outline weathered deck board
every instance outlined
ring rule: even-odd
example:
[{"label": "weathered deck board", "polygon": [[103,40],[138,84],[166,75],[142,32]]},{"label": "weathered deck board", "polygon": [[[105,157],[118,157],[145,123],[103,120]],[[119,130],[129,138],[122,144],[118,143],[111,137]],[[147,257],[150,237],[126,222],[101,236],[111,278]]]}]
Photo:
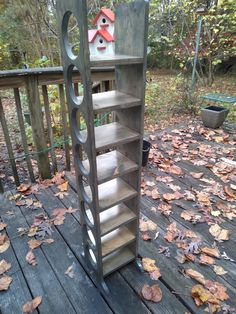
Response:
[{"label": "weathered deck board", "polygon": [[[49,245],[42,246],[42,250],[48,261],[54,271],[56,276],[64,290],[68,298],[75,309],[78,313],[78,308],[83,313],[92,313],[95,307],[98,312],[104,313],[111,313],[111,311],[103,299],[100,294],[91,281],[73,253],[68,246],[59,232],[54,227],[52,237],[55,242]],[[29,225],[32,225],[35,214],[31,209],[27,209],[25,206],[21,206],[21,210],[27,221]],[[65,275],[65,272],[69,266],[73,265],[74,278],[70,278],[69,276]],[[46,207],[51,206],[50,202],[46,203]]]},{"label": "weathered deck board", "polygon": [[[0,203],[1,218],[8,224],[7,231],[11,241],[11,243],[28,284],[32,294],[34,297],[39,296],[45,296],[40,306],[40,311],[45,314],[47,313],[60,312],[62,308],[67,308],[67,313],[76,313],[65,293],[63,288],[57,279],[45,256],[40,248],[36,249],[35,253],[38,263],[37,265],[33,267],[26,262],[25,257],[29,250],[27,243],[28,239],[24,237],[19,237],[17,230],[18,227],[27,228],[28,225],[19,208],[14,205],[13,202],[4,204],[4,208]],[[10,210],[14,212],[15,215],[10,216],[5,213]]]},{"label": "weathered deck board", "polygon": [[[104,294],[103,296],[112,309],[116,313],[149,313],[149,311],[139,297],[119,274],[120,273],[115,273],[108,277],[107,283],[110,290],[110,294],[108,295]],[[83,266],[85,267],[83,259],[81,256],[82,248],[82,231],[80,226],[78,222],[72,215],[68,215],[66,219],[64,224],[57,227],[58,231],[59,231],[70,248]],[[37,197],[42,203],[46,205],[45,208],[46,212],[50,215],[53,208],[63,207],[63,203],[59,199],[55,198],[51,190],[47,188],[42,194],[38,194]],[[90,273],[92,277],[94,282],[96,283],[95,277]]]}]

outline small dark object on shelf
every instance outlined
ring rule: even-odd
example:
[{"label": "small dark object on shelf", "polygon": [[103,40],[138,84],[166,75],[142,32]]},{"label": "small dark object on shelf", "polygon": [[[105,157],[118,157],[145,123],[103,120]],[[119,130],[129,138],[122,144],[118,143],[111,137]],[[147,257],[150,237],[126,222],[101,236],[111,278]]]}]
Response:
[{"label": "small dark object on shelf", "polygon": [[224,122],[229,112],[229,109],[222,107],[214,106],[212,105],[201,109],[201,113],[202,119],[204,126],[215,129],[221,127]]},{"label": "small dark object on shelf", "polygon": [[143,167],[147,165],[149,153],[151,147],[151,143],[145,140],[143,140],[143,146],[142,161],[142,165]]}]

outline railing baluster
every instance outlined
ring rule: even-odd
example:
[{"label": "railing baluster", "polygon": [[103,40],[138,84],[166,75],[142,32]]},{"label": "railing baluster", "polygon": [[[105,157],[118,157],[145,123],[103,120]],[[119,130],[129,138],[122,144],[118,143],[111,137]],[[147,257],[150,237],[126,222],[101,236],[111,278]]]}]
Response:
[{"label": "railing baluster", "polygon": [[55,151],[53,147],[55,143],[54,142],[53,132],[52,125],[51,115],[50,113],[49,102],[47,86],[45,85],[42,86],[42,91],[44,103],[46,119],[48,132],[49,140],[51,148],[51,155],[53,167],[53,172],[56,173],[57,171],[57,163]]},{"label": "railing baluster", "polygon": [[36,75],[30,75],[26,77],[26,88],[28,99],[29,108],[31,117],[32,129],[34,141],[36,148],[38,152],[37,156],[39,173],[41,175],[42,179],[46,179],[51,177],[50,166],[47,148],[47,145],[44,132],[42,113],[42,108],[41,106],[38,85],[38,79]]},{"label": "railing baluster", "polygon": [[35,178],[34,175],[31,161],[27,142],[27,138],[25,130],[24,121],[22,113],[22,109],[20,95],[19,90],[18,88],[14,88],[14,95],[16,108],[19,125],[21,134],[22,143],[25,155],[26,161],[31,182],[35,182]]},{"label": "railing baluster", "polygon": [[5,140],[11,165],[16,186],[19,186],[20,184],[19,176],[18,176],[16,164],[14,157],[13,149],[12,146],[11,142],[7,125],[4,112],[2,102],[0,97],[0,120],[2,127]]},{"label": "railing baluster", "polygon": [[68,143],[69,137],[69,132],[67,122],[67,115],[65,99],[64,86],[63,84],[59,84],[59,96],[60,100],[61,112],[63,128],[63,135],[65,143],[64,147],[65,147],[66,166],[66,168],[69,172],[70,168],[70,154],[69,141]]},{"label": "railing baluster", "polygon": [[0,194],[4,193],[4,189],[3,184],[1,178],[0,179]]}]

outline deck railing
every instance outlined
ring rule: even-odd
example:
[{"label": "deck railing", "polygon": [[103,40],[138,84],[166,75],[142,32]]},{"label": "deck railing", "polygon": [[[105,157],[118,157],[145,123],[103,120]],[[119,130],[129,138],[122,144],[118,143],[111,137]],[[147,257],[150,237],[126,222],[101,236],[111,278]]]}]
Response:
[{"label": "deck railing", "polygon": [[[19,164],[23,167],[26,163],[29,178],[33,183],[35,180],[35,172],[32,164],[37,160],[38,175],[43,179],[50,178],[52,174],[56,172],[58,163],[55,150],[58,145],[56,141],[52,125],[52,115],[50,105],[50,98],[48,92],[49,85],[56,85],[58,89],[58,95],[60,106],[60,119],[61,123],[63,140],[58,144],[63,146],[65,153],[65,169],[70,170],[71,164],[69,139],[70,141],[70,134],[68,122],[68,117],[67,104],[64,85],[63,72],[61,67],[55,68],[43,68],[19,70],[0,71],[0,121],[8,154],[8,158],[16,186],[21,185],[21,180],[18,171]],[[15,156],[13,145],[14,140],[9,132],[8,117],[5,112],[2,96],[11,91],[14,98],[17,118],[17,128],[19,127],[23,152]],[[114,68],[94,68],[91,73],[93,84],[93,92],[105,91],[113,89],[114,77]],[[23,113],[22,102],[22,94],[26,99],[26,107],[29,114],[32,131],[34,150],[29,152],[25,124],[25,107]],[[75,94],[79,96],[80,73],[74,70],[73,79]],[[0,192],[3,192],[3,183],[0,176]]]}]

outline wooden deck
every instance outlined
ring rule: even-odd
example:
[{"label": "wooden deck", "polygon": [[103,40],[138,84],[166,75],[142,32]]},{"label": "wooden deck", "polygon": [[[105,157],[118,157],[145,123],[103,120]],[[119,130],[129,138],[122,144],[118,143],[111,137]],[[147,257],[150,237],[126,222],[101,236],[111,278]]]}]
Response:
[{"label": "wooden deck", "polygon": [[[149,274],[138,270],[133,263],[107,277],[106,281],[110,291],[109,295],[103,294],[97,289],[96,279],[87,269],[80,254],[82,250],[81,243],[81,226],[79,222],[79,211],[66,215],[64,224],[53,227],[53,235],[54,243],[42,245],[34,251],[37,261],[37,266],[28,265],[25,257],[29,249],[27,243],[30,239],[27,235],[19,236],[18,228],[28,228],[32,225],[35,215],[44,211],[50,218],[54,208],[77,208],[77,200],[73,178],[70,174],[68,178],[70,183],[67,193],[62,200],[54,194],[59,191],[55,185],[28,196],[40,201],[44,205],[42,209],[33,210],[26,206],[16,206],[15,201],[8,201],[10,193],[6,193],[0,200],[0,210],[1,218],[7,225],[6,232],[10,239],[11,245],[9,249],[0,255],[0,259],[4,259],[11,263],[12,267],[6,274],[14,278],[8,291],[0,292],[0,312],[5,314],[12,313],[17,314],[22,312],[22,305],[36,296],[42,296],[42,303],[34,313],[50,314],[55,313],[121,313],[170,313],[204,313],[205,306],[197,307],[191,296],[191,287],[198,282],[183,275],[180,268],[191,268],[199,271],[207,279],[215,280],[224,285],[230,298],[225,303],[236,308],[236,263],[222,258],[216,260],[216,264],[222,266],[228,273],[222,276],[217,276],[213,271],[213,267],[199,264],[197,255],[195,263],[189,262],[181,265],[175,258],[177,248],[175,244],[167,242],[164,238],[168,225],[172,222],[176,222],[179,229],[184,230],[192,230],[201,237],[204,245],[209,247],[213,245],[214,239],[209,232],[209,226],[205,223],[193,224],[179,217],[183,209],[197,211],[196,202],[188,201],[183,198],[170,202],[172,207],[170,216],[165,216],[158,211],[150,210],[160,204],[160,199],[154,200],[149,196],[143,196],[141,202],[141,212],[143,218],[150,219],[157,224],[159,235],[156,239],[149,241],[140,240],[139,252],[140,258],[145,257],[153,258],[160,269],[162,276],[157,282],[151,280]],[[221,157],[232,158],[235,142],[231,141],[223,142],[218,138],[218,144],[215,139],[223,134],[207,136],[196,130],[192,133],[185,128],[178,128],[181,134],[167,130],[161,134],[156,134],[156,140],[152,141],[158,148],[156,152],[162,153],[165,158],[170,157],[184,172],[180,175],[162,171],[152,159],[144,171],[144,181],[155,182],[160,195],[174,191],[166,184],[156,180],[156,176],[169,176],[173,178],[172,187],[179,186],[181,193],[192,188],[199,191],[209,185],[210,180],[226,185],[219,176],[213,173],[209,163],[215,164]],[[194,165],[192,161],[184,160],[187,152],[181,147],[172,141],[175,136],[182,138],[186,143],[190,138],[198,142],[187,143],[192,150],[202,145],[208,145],[202,155],[209,149],[213,157],[209,157],[209,162],[207,166]],[[236,220],[226,220],[220,225],[230,231],[230,240],[216,244],[221,253],[225,252],[230,258],[236,261]],[[158,283],[163,293],[162,301],[158,303],[146,301],[141,297],[141,290],[144,284],[150,284]],[[193,178],[189,172],[203,172],[206,182]],[[75,278],[68,277],[64,273],[71,264]],[[170,257],[166,257],[160,250],[160,246],[167,247],[170,253]],[[198,160],[204,160],[198,149]],[[217,201],[220,197],[213,195],[212,199]],[[171,134],[173,139],[168,138],[167,134]],[[231,180],[227,185],[236,183]],[[236,205],[235,201],[230,204]]]}]

